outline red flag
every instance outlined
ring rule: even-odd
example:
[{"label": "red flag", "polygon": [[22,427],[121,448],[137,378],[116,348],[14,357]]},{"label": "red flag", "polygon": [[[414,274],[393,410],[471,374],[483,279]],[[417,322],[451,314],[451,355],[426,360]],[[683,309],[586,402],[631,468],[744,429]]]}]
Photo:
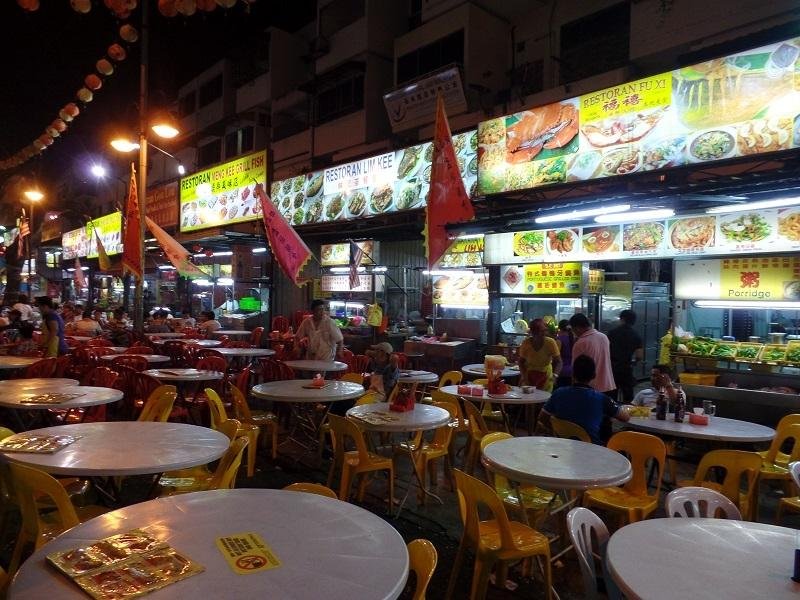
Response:
[{"label": "red flag", "polygon": [[451,244],[445,225],[452,223],[458,223],[474,219],[474,210],[470,199],[465,189],[456,157],[451,134],[445,111],[443,98],[439,95],[437,102],[433,157],[429,191],[426,208],[426,223],[424,233],[426,244],[426,252],[429,269],[433,268]]},{"label": "red flag", "polygon": [[265,229],[272,254],[284,272],[299,288],[306,281],[298,281],[299,274],[305,264],[311,258],[311,252],[303,241],[271,201],[265,191],[263,184],[258,183],[255,188],[255,193],[260,200]]},{"label": "red flag", "polygon": [[76,257],[74,267],[74,279],[76,291],[81,292],[79,291],[86,287],[86,281],[81,264],[78,257]]},{"label": "red flag", "polygon": [[136,172],[132,162],[129,193],[126,204],[123,238],[123,254],[122,259],[123,273],[129,272],[137,279],[142,280],[143,240],[141,236],[141,224],[139,210],[139,201],[136,180]]},{"label": "red flag", "polygon": [[209,275],[191,262],[190,263],[188,251],[150,218],[146,216],[145,219],[147,226],[158,242],[165,254],[172,264],[178,271],[180,275],[189,278],[194,277],[207,278]]}]

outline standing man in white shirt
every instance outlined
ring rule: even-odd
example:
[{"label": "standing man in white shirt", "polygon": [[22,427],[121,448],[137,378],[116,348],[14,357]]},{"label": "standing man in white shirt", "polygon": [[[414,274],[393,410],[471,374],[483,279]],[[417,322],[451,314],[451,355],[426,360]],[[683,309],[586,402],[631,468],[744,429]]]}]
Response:
[{"label": "standing man in white shirt", "polygon": [[306,358],[312,360],[331,361],[340,356],[343,348],[343,336],[337,325],[326,313],[327,305],[323,300],[314,300],[311,305],[312,316],[306,318],[297,329],[296,340],[307,340],[308,346]]},{"label": "standing man in white shirt", "polygon": [[15,310],[17,310],[20,312],[22,321],[28,321],[32,319],[33,309],[30,305],[29,300],[27,296],[23,294],[18,294],[16,303],[11,307]]}]

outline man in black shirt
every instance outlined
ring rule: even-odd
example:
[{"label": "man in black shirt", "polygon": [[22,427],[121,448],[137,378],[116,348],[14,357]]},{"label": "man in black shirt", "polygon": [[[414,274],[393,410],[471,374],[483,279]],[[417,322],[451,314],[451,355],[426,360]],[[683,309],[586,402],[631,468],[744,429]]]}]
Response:
[{"label": "man in black shirt", "polygon": [[610,344],[610,354],[612,370],[617,389],[614,398],[626,404],[630,404],[633,400],[633,389],[635,382],[633,374],[633,363],[641,360],[643,356],[643,344],[640,337],[633,328],[636,321],[636,313],[631,310],[624,310],[619,314],[620,324],[607,333]]}]

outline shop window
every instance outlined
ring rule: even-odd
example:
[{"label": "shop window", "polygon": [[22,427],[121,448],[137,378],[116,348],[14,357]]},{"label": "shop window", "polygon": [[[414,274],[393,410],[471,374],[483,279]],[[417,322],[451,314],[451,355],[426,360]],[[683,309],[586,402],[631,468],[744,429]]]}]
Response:
[{"label": "shop window", "polygon": [[325,38],[329,38],[337,32],[365,16],[365,0],[335,0],[320,9],[320,33]]},{"label": "shop window", "polygon": [[241,153],[243,154],[253,149],[254,145],[254,126],[249,126],[241,129],[240,131],[241,149]]},{"label": "shop window", "polygon": [[354,75],[320,91],[316,97],[316,123],[321,124],[334,120],[363,108],[364,98],[364,73],[359,73]]},{"label": "shop window", "polygon": [[630,6],[627,2],[618,4],[566,24],[561,27],[560,38],[560,56],[559,61],[562,83],[578,80],[626,65],[629,60],[630,22]]},{"label": "shop window", "polygon": [[206,106],[222,96],[223,79],[221,73],[215,77],[202,85],[199,90],[199,106],[202,107]]},{"label": "shop window", "polygon": [[232,158],[252,150],[254,146],[254,126],[248,126],[228,133],[225,137],[225,158]]},{"label": "shop window", "polygon": [[464,30],[461,29],[425,46],[399,57],[397,61],[397,86],[451,64],[464,65]]},{"label": "shop window", "polygon": [[220,140],[216,140],[198,148],[198,167],[203,167],[215,164],[220,162],[221,142]]},{"label": "shop window", "polygon": [[192,114],[196,108],[196,93],[194,90],[179,99],[178,108],[178,112],[180,117],[185,117]]},{"label": "shop window", "polygon": [[238,131],[234,131],[229,133],[225,137],[225,157],[228,158],[238,155]]}]

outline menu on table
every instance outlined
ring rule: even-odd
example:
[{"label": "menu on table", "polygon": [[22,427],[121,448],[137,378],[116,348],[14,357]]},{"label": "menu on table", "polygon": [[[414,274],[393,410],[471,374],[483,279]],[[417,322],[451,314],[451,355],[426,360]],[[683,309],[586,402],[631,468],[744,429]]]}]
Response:
[{"label": "menu on table", "polygon": [[391,413],[387,411],[375,411],[362,414],[356,414],[350,415],[356,419],[370,424],[377,425],[399,421],[399,417],[395,413]]},{"label": "menu on table", "polygon": [[5,439],[0,444],[0,452],[21,452],[46,454],[53,453],[67,446],[80,439],[81,436],[61,435],[18,434]]},{"label": "menu on table", "polygon": [[20,402],[22,404],[60,404],[85,395],[78,393],[41,393],[43,394],[27,395],[22,398]]},{"label": "menu on table", "polygon": [[138,597],[204,571],[203,567],[170,546],[140,529],[135,529],[128,532],[105,538],[87,546],[49,554],[46,559],[60,571],[69,577],[91,596],[98,600],[122,599]]}]

